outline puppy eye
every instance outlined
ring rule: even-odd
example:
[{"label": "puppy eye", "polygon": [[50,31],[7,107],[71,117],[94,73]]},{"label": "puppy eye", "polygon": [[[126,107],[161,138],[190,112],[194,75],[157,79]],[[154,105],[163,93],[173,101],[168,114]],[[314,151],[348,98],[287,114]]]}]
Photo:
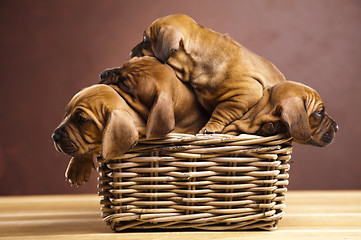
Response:
[{"label": "puppy eye", "polygon": [[324,114],[325,110],[323,107],[322,109],[315,112],[315,115],[318,117],[322,117]]},{"label": "puppy eye", "polygon": [[82,124],[92,121],[90,119],[83,117],[85,116],[79,115],[78,117],[78,121],[81,125]]},{"label": "puppy eye", "polygon": [[81,125],[92,121],[92,120],[84,116],[84,114],[81,110],[77,110],[79,111],[76,111],[74,115],[74,119],[76,122],[77,123]]},{"label": "puppy eye", "polygon": [[143,34],[143,42],[146,42],[148,38],[146,35],[145,31]]}]

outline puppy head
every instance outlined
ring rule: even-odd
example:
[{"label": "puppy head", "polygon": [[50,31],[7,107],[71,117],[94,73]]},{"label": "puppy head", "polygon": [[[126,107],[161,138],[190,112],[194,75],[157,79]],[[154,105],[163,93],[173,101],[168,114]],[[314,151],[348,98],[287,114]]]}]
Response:
[{"label": "puppy head", "polygon": [[143,57],[134,57],[121,68],[116,68],[108,70],[102,73],[101,76],[108,75],[117,76],[115,77],[103,77],[100,83],[112,84],[116,84],[121,90],[123,92],[131,97],[131,101],[136,105],[145,105],[149,110],[148,115],[142,117],[147,118],[146,133],[146,137],[161,137],[173,130],[175,126],[174,105],[172,92],[176,90],[176,85],[173,81],[177,81],[175,74],[172,68],[167,65],[160,63],[156,58],[147,56]]},{"label": "puppy head", "polygon": [[143,41],[133,48],[131,53],[131,57],[138,56],[155,56],[160,62],[165,63],[173,52],[178,50],[180,46],[184,44],[184,36],[182,30],[185,26],[196,24],[193,19],[188,16],[180,14],[172,15],[162,18],[158,19],[151,24],[145,31],[143,37]]},{"label": "puppy head", "polygon": [[104,159],[109,159],[120,155],[130,149],[138,141],[138,133],[133,118],[130,113],[131,109],[127,106],[125,102],[110,86],[104,85],[95,85],[84,89],[75,95],[69,103],[66,109],[65,118],[55,130],[52,136],[56,149],[61,152],[73,157],[79,157],[90,154],[102,154]]},{"label": "puppy head", "polygon": [[271,90],[270,102],[279,103],[276,108],[276,113],[280,114],[281,122],[286,125],[290,134],[297,143],[308,144],[322,147],[330,144],[333,140],[338,127],[335,121],[330,116],[326,114],[325,106],[317,92],[311,88],[302,84],[289,81],[274,86]]}]

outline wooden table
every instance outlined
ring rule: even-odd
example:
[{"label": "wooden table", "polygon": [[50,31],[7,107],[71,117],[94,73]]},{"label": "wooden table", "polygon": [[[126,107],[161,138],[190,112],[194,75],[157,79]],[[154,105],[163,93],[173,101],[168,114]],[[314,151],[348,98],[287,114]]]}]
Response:
[{"label": "wooden table", "polygon": [[216,232],[204,231],[162,232],[137,232],[113,233],[100,217],[99,202],[99,197],[95,195],[73,195],[0,197],[0,240],[5,239],[95,239],[150,240],[189,240],[207,240],[220,239],[224,240],[245,239],[323,239],[361,239],[361,191],[289,191],[287,195],[286,215],[281,221],[277,230],[273,232],[257,231],[236,231]]}]

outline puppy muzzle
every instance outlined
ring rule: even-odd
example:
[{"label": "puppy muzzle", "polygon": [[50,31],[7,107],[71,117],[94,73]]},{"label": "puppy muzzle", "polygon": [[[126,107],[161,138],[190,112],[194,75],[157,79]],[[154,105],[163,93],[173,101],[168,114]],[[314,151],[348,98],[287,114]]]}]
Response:
[{"label": "puppy muzzle", "polygon": [[325,133],[323,133],[319,140],[315,140],[313,136],[308,143],[309,144],[321,147],[324,147],[328,145],[334,141],[335,135],[339,128],[335,121],[331,120],[331,122]]},{"label": "puppy muzzle", "polygon": [[337,124],[335,123],[337,122],[332,121],[331,127],[329,129],[326,133],[324,133],[321,139],[324,144],[327,145],[329,144],[334,140],[335,134],[338,130],[339,128]]},{"label": "puppy muzzle", "polygon": [[67,132],[62,128],[57,128],[51,136],[54,142],[54,145],[57,151],[61,152],[68,155],[72,156],[78,151],[78,147],[71,141],[70,140]]}]

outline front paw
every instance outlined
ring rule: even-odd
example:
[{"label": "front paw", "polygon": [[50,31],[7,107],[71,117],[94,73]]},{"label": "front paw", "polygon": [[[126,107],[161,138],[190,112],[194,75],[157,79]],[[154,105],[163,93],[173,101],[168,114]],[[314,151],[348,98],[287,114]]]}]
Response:
[{"label": "front paw", "polygon": [[93,161],[92,156],[90,160],[90,158],[72,158],[69,163],[67,169],[65,173],[66,180],[67,180],[73,185],[81,185],[88,182],[90,180],[92,172],[93,165]]},{"label": "front paw", "polygon": [[105,84],[109,84],[116,83],[118,79],[118,75],[116,71],[116,69],[112,68],[114,69],[106,69],[105,71],[101,72],[99,78],[100,76],[100,83]]},{"label": "front paw", "polygon": [[235,136],[240,134],[239,129],[238,131],[236,127],[233,123],[232,125],[229,125],[224,128],[222,132],[222,134],[234,135]]},{"label": "front paw", "polygon": [[198,132],[201,134],[208,134],[221,133],[224,128],[224,126],[216,123],[207,123],[206,126],[205,126]]}]

